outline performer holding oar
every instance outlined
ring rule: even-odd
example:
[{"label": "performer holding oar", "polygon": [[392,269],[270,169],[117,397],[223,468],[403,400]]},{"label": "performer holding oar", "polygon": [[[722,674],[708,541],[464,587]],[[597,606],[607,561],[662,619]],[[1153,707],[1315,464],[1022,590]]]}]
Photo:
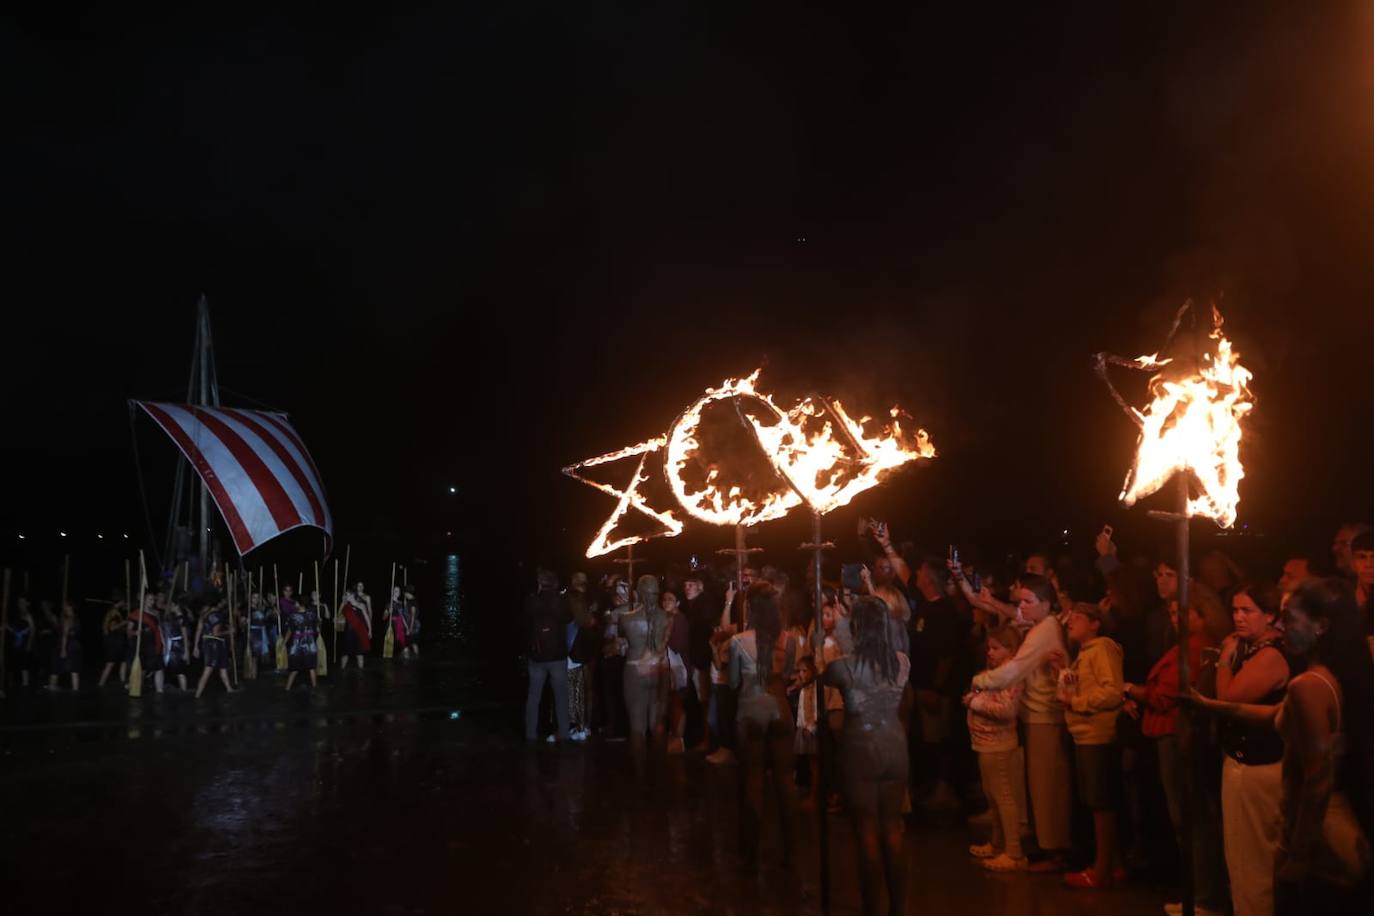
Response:
[{"label": "performer holding oar", "polygon": [[[283,604],[290,598],[282,594],[279,585],[278,572],[275,562],[273,566],[274,576],[274,590],[276,594],[276,601],[275,616],[277,628],[277,634],[275,644],[275,666],[277,671],[285,671],[288,666],[288,654],[285,635],[282,622],[284,608]],[[294,602],[290,603],[294,608]]]},{"label": "performer holding oar", "polygon": [[218,671],[227,693],[235,692],[229,677],[231,658],[228,640],[231,635],[228,610],[225,601],[221,600],[201,618],[196,634],[196,640],[204,666],[195,694],[197,700],[201,697],[213,672]]},{"label": "performer holding oar", "polygon": [[[160,628],[155,624],[156,617],[151,613],[152,597],[147,592],[147,573],[141,549],[139,554],[140,570],[140,598],[137,613],[130,616],[130,627],[136,627],[134,639],[131,643],[133,649],[128,686],[129,697],[141,698],[144,675],[144,632],[149,633],[149,642],[161,643]],[[155,645],[146,655],[155,666],[150,669],[155,671],[155,682],[158,694],[162,692],[163,678],[161,667],[162,652],[160,645]]]},{"label": "performer holding oar", "polygon": [[364,590],[364,582],[358,581],[353,590],[346,591],[342,608],[342,612],[346,625],[344,632],[344,654],[340,664],[341,669],[347,668],[349,657],[353,656],[359,669],[364,668],[364,660],[371,647],[372,610],[370,598]]},{"label": "performer holding oar", "polygon": [[317,664],[315,673],[321,677],[327,676],[328,668],[328,655],[323,636],[324,621],[329,620],[331,616],[328,606],[323,603],[321,598],[318,560],[314,564],[315,588],[311,595],[311,608],[316,617],[316,648]]},{"label": "performer holding oar", "polygon": [[300,671],[307,671],[312,688],[317,686],[317,663],[318,617],[314,606],[309,606],[292,601],[287,609],[285,620],[288,636],[288,657],[289,673],[285,687],[287,691],[291,689]]},{"label": "performer holding oar", "polygon": [[395,585],[396,565],[393,561],[391,572],[391,583],[388,594],[388,603],[385,611],[383,624],[386,629],[382,654],[384,659],[389,659],[393,658],[396,639],[395,634],[397,627],[395,619],[399,600],[399,593]]}]

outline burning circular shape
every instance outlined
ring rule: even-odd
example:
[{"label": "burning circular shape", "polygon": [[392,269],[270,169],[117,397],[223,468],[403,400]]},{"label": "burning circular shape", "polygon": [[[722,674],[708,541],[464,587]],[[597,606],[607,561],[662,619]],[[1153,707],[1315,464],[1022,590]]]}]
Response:
[{"label": "burning circular shape", "polygon": [[715,471],[709,474],[706,488],[689,494],[683,471],[701,445],[697,437],[704,408],[713,403],[743,397],[755,400],[782,423],[786,417],[767,396],[758,392],[753,386],[759,375],[757,371],[743,379],[728,379],[719,389],[709,389],[678,417],[668,435],[665,462],[665,475],[674,496],[686,512],[699,520],[718,525],[751,525],[782,517],[802,502],[801,497],[791,489],[782,494],[773,494],[764,502],[756,503],[745,498],[737,486],[724,491],[715,481]]}]

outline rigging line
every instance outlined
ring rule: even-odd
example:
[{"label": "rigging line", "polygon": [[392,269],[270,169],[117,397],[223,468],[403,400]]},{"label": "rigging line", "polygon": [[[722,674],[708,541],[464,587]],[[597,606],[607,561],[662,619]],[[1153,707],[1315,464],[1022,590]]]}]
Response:
[{"label": "rigging line", "polygon": [[131,399],[128,405],[129,410],[130,434],[142,507],[149,540],[150,547],[153,551],[155,560],[160,568],[161,564],[156,547],[156,539],[153,531],[143,478],[140,455],[138,450],[135,424],[137,407]]}]

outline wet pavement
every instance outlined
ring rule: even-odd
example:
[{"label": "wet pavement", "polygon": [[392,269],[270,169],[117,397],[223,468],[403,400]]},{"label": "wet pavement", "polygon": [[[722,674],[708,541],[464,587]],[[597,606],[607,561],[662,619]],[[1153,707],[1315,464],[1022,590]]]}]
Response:
[{"label": "wet pavement", "polygon": [[[41,905],[47,912],[200,914],[301,912],[621,914],[817,912],[815,815],[809,816],[797,874],[766,866],[776,859],[776,837],[766,833],[760,874],[742,873],[736,857],[735,774],[696,757],[652,757],[642,778],[636,777],[627,745],[594,740],[583,746],[526,746],[519,736],[518,682],[493,695],[491,674],[461,662],[428,659],[422,663],[383,662],[328,678],[320,690],[281,691],[281,677],[266,676],[232,697],[213,686],[202,701],[174,692],[131,701],[116,687],[14,696],[0,704],[0,892],[9,903]],[[974,835],[959,821],[915,826],[908,834],[909,912],[1076,916],[1089,913],[1158,914],[1163,890],[1135,885],[1109,892],[1067,892],[1054,877],[985,874],[964,852]],[[845,819],[831,816],[833,913],[858,913],[852,847]]]}]

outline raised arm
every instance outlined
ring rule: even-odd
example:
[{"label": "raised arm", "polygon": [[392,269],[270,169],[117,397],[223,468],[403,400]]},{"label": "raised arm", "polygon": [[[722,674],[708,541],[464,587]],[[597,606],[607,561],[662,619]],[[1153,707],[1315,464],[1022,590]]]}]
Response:
[{"label": "raised arm", "polygon": [[998,667],[980,673],[973,679],[973,686],[981,690],[1003,689],[1023,682],[1033,672],[1048,661],[1050,654],[1058,648],[1055,631],[1051,626],[1036,626],[1028,634],[1015,655]]},{"label": "raised arm", "polygon": [[891,563],[895,574],[904,585],[910,585],[911,571],[909,566],[892,544],[887,522],[869,521],[869,530],[874,539]]}]

